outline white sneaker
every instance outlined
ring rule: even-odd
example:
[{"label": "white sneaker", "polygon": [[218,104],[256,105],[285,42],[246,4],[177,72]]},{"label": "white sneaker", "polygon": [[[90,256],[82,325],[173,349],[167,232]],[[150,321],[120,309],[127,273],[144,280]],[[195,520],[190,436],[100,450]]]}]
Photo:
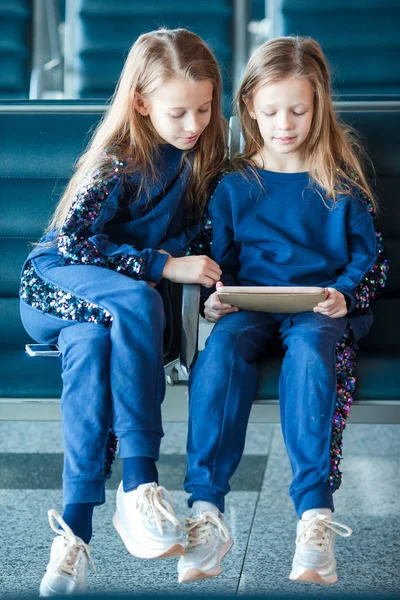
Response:
[{"label": "white sneaker", "polygon": [[117,491],[116,504],[116,511],[113,517],[113,523],[128,551],[135,557],[147,559],[181,556],[184,552],[184,534],[175,513],[171,496],[165,488],[154,483],[142,484],[135,490],[124,493],[122,481]]},{"label": "white sneaker", "polygon": [[[75,536],[70,528],[55,509],[48,512],[49,523],[52,529],[57,535],[53,542],[51,549],[50,560],[47,566],[46,572],[41,582],[40,587],[39,595],[43,597],[63,595],[84,594],[87,592],[87,574],[89,562],[95,571],[95,569],[88,546],[81,538]],[[57,524],[61,525],[62,529],[58,529]]]},{"label": "white sneaker", "polygon": [[334,584],[338,578],[336,572],[336,562],[334,554],[334,540],[335,534],[345,537],[349,537],[352,533],[352,529],[345,525],[332,521],[326,515],[318,514],[308,520],[300,520],[297,525],[296,551],[293,559],[292,568],[289,578],[293,580],[315,583],[328,584]]},{"label": "white sneaker", "polygon": [[208,511],[193,513],[191,517],[186,520],[186,524],[187,544],[185,554],[178,560],[178,579],[179,583],[187,582],[217,576],[222,572],[221,561],[233,545],[233,541],[221,514],[220,516]]}]

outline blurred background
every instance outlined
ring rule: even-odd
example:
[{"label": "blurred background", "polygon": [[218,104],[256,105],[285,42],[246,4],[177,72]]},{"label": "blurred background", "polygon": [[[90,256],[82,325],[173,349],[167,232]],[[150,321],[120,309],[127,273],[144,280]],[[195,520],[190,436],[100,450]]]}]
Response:
[{"label": "blurred background", "polygon": [[372,96],[400,94],[400,0],[147,0],[0,0],[0,99],[44,99],[48,100],[93,99],[104,101],[112,95],[128,50],[139,34],[164,26],[171,28],[185,27],[195,32],[207,41],[214,51],[223,72],[226,116],[231,112],[232,94],[250,54],[254,48],[272,37],[291,34],[310,35],[320,42],[332,68],[334,92],[337,97],[365,95]]},{"label": "blurred background", "polygon": [[[398,206],[400,166],[398,137],[400,109],[400,0],[0,0],[0,258],[2,266],[0,288],[0,381],[0,596],[18,594],[24,597],[37,594],[52,538],[45,514],[50,507],[61,511],[63,448],[58,402],[60,383],[60,363],[38,366],[23,360],[26,336],[19,318],[19,273],[29,245],[40,237],[51,212],[69,178],[75,158],[82,152],[87,131],[97,123],[113,91],[129,49],[139,34],[162,26],[187,28],[197,33],[212,46],[223,72],[226,116],[232,114],[232,96],[252,49],[273,37],[292,34],[311,35],[320,42],[332,68],[334,94],[346,119],[366,136],[377,171],[382,221],[392,267],[389,284],[376,314],[376,344],[364,364],[365,420],[349,422],[344,436],[343,486],[335,499],[337,520],[352,527],[354,535],[337,543],[340,580],[333,592],[330,586],[296,585],[287,579],[294,547],[296,519],[288,492],[291,472],[278,422],[264,422],[256,411],[249,427],[243,459],[231,482],[232,492],[228,496],[226,517],[236,543],[224,562],[224,576],[194,583],[188,588],[177,585],[176,561],[139,561],[124,551],[111,524],[116,488],[121,477],[121,462],[117,460],[107,490],[107,503],[96,510],[92,550],[99,575],[89,575],[91,594],[108,592],[110,599],[119,593],[198,594],[230,595],[259,594],[298,598],[399,597],[400,483],[399,367],[400,221]],[[159,464],[160,480],[173,494],[179,518],[187,515],[186,494],[181,490],[186,468],[187,404],[186,385],[169,386],[163,409],[165,435]],[[266,368],[263,384],[270,398],[278,397],[273,388]],[[200,330],[200,350],[211,325],[203,321]]]}]

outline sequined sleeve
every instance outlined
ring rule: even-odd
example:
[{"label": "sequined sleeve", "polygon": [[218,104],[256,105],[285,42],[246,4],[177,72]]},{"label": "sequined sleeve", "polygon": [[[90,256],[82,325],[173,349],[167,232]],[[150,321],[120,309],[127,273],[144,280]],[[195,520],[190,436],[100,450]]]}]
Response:
[{"label": "sequined sleeve", "polygon": [[359,201],[363,207],[363,215],[348,229],[349,257],[349,263],[337,279],[336,283],[332,286],[346,295],[348,306],[348,312],[354,314],[363,314],[369,309],[385,286],[389,268],[389,262],[387,258],[382,236],[372,201],[362,192],[357,190],[353,195],[353,202]]},{"label": "sequined sleeve", "polygon": [[[148,259],[147,252],[141,252],[126,244],[120,247],[110,243],[105,235],[101,233],[105,223],[113,218],[118,208],[117,201],[110,203],[110,196],[120,179],[123,164],[116,159],[112,159],[109,170],[104,174],[103,178],[93,177],[88,177],[78,191],[60,232],[58,243],[58,248],[61,264],[65,265],[80,264],[95,265],[115,270],[136,279],[144,278]],[[107,216],[103,215],[105,207],[107,207]]]},{"label": "sequined sleeve", "polygon": [[184,256],[197,255],[204,255],[211,256],[212,234],[212,228],[211,219],[208,207],[206,208],[199,227],[195,235],[188,245],[184,249]]},{"label": "sequined sleeve", "polygon": [[222,171],[214,180],[211,186],[210,197],[204,212],[198,232],[185,249],[185,255],[204,255],[211,256],[211,250],[213,237],[212,222],[211,218],[210,205],[217,189],[227,173]]},{"label": "sequined sleeve", "polygon": [[224,172],[218,181],[209,203],[209,219],[208,223],[210,244],[211,248],[211,257],[220,267],[222,271],[221,281],[226,285],[238,285],[237,276],[239,270],[238,251],[235,241],[234,230],[232,215],[232,188]]},{"label": "sequined sleeve", "polygon": [[376,249],[376,260],[364,277],[354,290],[355,302],[355,310],[359,313],[364,313],[376,300],[379,295],[385,287],[390,265],[389,261],[386,255],[386,250],[384,245],[382,233],[379,226],[376,212],[370,198],[365,193],[360,193],[360,197],[364,202],[373,222],[377,242]]},{"label": "sequined sleeve", "polygon": [[210,203],[218,185],[226,173],[221,173],[213,182],[211,189],[210,197],[205,208],[203,215],[198,222],[189,226],[184,229],[177,235],[172,238],[168,238],[160,244],[160,248],[164,250],[174,257],[178,257],[196,255],[204,255],[211,256],[212,234],[212,228],[210,212]]}]

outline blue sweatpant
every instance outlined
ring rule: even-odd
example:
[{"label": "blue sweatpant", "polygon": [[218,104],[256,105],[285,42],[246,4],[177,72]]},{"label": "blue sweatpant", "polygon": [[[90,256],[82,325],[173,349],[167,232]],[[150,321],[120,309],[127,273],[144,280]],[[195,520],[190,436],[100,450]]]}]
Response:
[{"label": "blue sweatpant", "polygon": [[276,352],[276,345],[280,342],[285,353],[279,383],[281,426],[293,474],[293,480],[289,491],[299,518],[305,510],[313,508],[333,508],[332,487],[329,483],[332,425],[337,395],[336,348],[347,327],[347,320],[343,318],[333,319],[321,314],[310,312],[294,314],[273,314],[247,311],[240,311],[223,317],[215,326],[193,369],[189,383],[189,430],[187,447],[188,461],[185,489],[190,493],[189,506],[198,499],[215,503],[223,512],[225,495],[229,492],[229,481],[240,461],[244,448],[246,431],[252,404],[256,394],[258,375],[257,359]]},{"label": "blue sweatpant", "polygon": [[33,307],[21,300],[21,318],[28,333],[40,343],[58,343],[62,354],[62,370],[63,388],[61,402],[64,450],[63,491],[65,504],[88,502],[101,504],[105,499],[105,459],[110,424],[119,439],[119,452],[121,457],[149,457],[157,460],[162,436],[161,407],[165,392],[165,379],[163,365],[163,336],[165,317],[162,299],[159,293],[142,281],[137,281],[111,270],[89,265],[60,266],[56,250],[50,249],[32,260],[37,275],[47,282],[60,287],[64,293],[89,301],[109,312],[113,319],[111,327],[96,323],[63,319]]}]

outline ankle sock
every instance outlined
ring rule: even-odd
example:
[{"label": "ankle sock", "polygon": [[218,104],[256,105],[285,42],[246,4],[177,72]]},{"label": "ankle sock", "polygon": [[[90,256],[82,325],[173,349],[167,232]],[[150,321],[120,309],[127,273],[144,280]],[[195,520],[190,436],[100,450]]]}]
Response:
[{"label": "ankle sock", "polygon": [[147,457],[131,457],[123,459],[123,488],[124,492],[135,490],[139,486],[146,483],[150,483],[154,482],[158,484],[158,473],[155,461],[154,459]]},{"label": "ankle sock", "polygon": [[304,520],[310,520],[318,514],[321,514],[327,516],[330,521],[332,518],[332,512],[330,509],[326,508],[321,508],[319,509],[310,509],[304,512],[302,515],[301,519]]},{"label": "ankle sock", "polygon": [[95,504],[93,503],[73,503],[65,506],[63,515],[63,519],[77,537],[81,538],[87,545],[90,541],[92,536],[92,524],[93,512]]},{"label": "ankle sock", "polygon": [[192,510],[195,512],[199,511],[204,512],[208,511],[213,513],[217,515],[217,516],[221,514],[222,514],[219,510],[217,506],[212,503],[205,501],[195,501],[192,506]]}]

